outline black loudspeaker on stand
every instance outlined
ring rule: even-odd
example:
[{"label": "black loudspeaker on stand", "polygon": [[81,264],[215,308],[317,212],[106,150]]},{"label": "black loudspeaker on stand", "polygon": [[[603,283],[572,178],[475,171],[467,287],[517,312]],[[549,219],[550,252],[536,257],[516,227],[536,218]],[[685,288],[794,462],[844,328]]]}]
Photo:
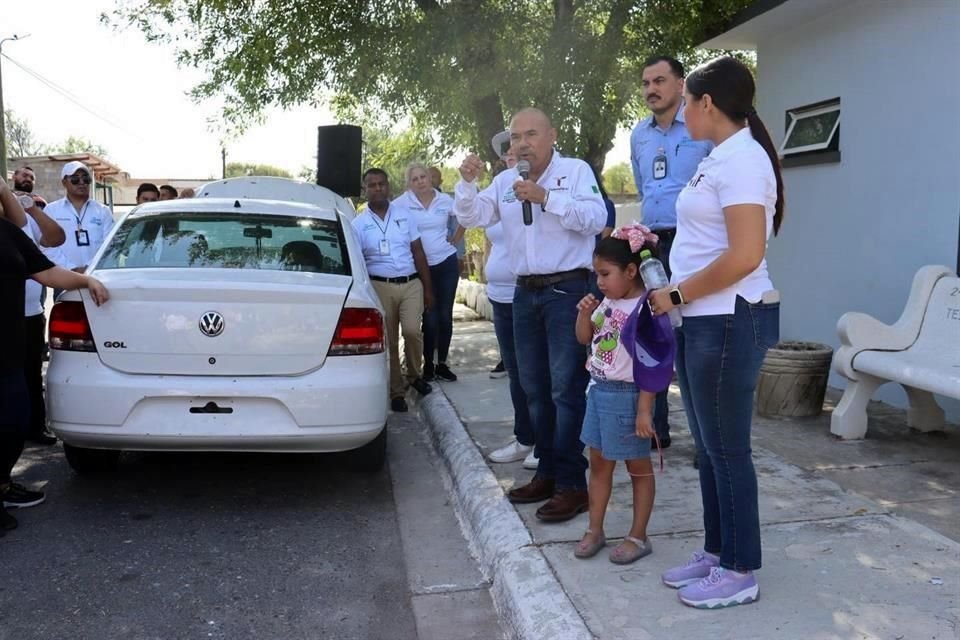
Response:
[{"label": "black loudspeaker on stand", "polygon": [[318,127],[317,172],[316,181],[318,185],[325,187],[344,197],[358,197],[361,193],[362,128],[354,125],[332,125]]}]

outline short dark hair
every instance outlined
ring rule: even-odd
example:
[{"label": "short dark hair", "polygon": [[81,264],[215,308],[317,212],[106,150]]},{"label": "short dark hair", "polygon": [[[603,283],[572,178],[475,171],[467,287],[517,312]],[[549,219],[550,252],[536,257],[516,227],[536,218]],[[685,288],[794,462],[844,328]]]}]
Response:
[{"label": "short dark hair", "polygon": [[679,78],[684,78],[684,69],[682,64],[676,59],[672,57],[664,55],[656,55],[646,59],[643,66],[644,69],[662,62],[666,62],[670,67],[672,72]]},{"label": "short dark hair", "polygon": [[177,189],[170,185],[161,185],[160,188],[161,191],[165,191],[172,195],[175,199],[177,197],[178,193]]},{"label": "short dark hair", "polygon": [[35,173],[34,169],[32,167],[28,166],[22,166],[17,168],[14,172],[15,173],[26,170],[28,170]]},{"label": "short dark hair", "polygon": [[380,168],[376,167],[372,167],[367,169],[362,176],[362,182],[366,182],[367,177],[372,174],[381,175],[389,184],[389,177],[386,171]]},{"label": "short dark hair", "polygon": [[139,186],[135,195],[139,198],[143,193],[150,192],[156,193],[159,198],[159,189],[155,184],[151,183],[143,183],[139,185]]}]

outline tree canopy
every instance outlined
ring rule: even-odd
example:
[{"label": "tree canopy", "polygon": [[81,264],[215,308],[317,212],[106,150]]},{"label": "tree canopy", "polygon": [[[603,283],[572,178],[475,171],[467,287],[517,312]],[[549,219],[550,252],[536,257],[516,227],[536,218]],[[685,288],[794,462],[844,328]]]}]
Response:
[{"label": "tree canopy", "polygon": [[108,152],[106,148],[85,138],[71,135],[63,142],[48,148],[45,153],[58,154],[92,153],[105,159],[108,155]]},{"label": "tree canopy", "polygon": [[285,169],[266,164],[231,162],[226,164],[225,173],[227,178],[243,176],[270,176],[288,178],[293,178],[293,175]]},{"label": "tree canopy", "polygon": [[636,194],[637,191],[632,169],[628,163],[622,162],[611,166],[604,171],[603,175],[604,185],[607,191],[612,194]]},{"label": "tree canopy", "polygon": [[11,109],[4,109],[4,118],[6,139],[5,143],[8,157],[24,157],[38,155],[45,153],[45,146],[36,140],[27,120],[19,117]]},{"label": "tree canopy", "polygon": [[553,117],[564,153],[584,158],[600,169],[619,125],[634,121],[643,110],[638,90],[643,61],[651,54],[669,54],[692,64],[705,55],[692,47],[751,0],[373,0],[239,0],[216,2],[189,0],[119,0],[120,6],[106,21],[141,28],[148,40],[168,42],[176,47],[179,63],[204,70],[207,78],[192,91],[196,98],[222,97],[226,122],[241,124],[272,104],[283,107],[318,102],[332,95],[338,113],[347,120],[372,107],[396,121],[409,116],[436,133],[439,146],[447,156],[452,148],[469,147],[493,160],[488,140],[506,125],[507,115],[525,106],[538,105]]}]

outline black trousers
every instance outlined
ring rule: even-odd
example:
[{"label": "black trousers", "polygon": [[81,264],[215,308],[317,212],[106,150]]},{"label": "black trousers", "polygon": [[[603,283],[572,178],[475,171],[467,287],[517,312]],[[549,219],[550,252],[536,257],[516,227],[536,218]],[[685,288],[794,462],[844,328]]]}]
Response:
[{"label": "black trousers", "polygon": [[42,371],[45,342],[46,320],[43,314],[25,317],[26,338],[24,375],[30,400],[30,420],[28,426],[28,436],[34,436],[43,433],[46,428],[46,415]]},{"label": "black trousers", "polygon": [[22,370],[18,368],[13,370],[0,370],[0,485],[8,483],[10,479],[10,474],[22,452],[30,414],[29,397]]}]

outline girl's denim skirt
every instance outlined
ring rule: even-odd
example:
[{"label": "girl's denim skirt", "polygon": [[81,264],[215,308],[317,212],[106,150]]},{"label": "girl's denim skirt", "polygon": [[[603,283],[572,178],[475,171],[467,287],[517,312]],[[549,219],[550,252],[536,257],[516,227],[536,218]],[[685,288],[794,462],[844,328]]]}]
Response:
[{"label": "girl's denim skirt", "polygon": [[638,437],[635,432],[636,412],[639,392],[633,382],[595,380],[588,392],[586,410],[580,440],[587,446],[599,451],[605,459],[613,461],[645,459],[650,457],[650,439]]}]

